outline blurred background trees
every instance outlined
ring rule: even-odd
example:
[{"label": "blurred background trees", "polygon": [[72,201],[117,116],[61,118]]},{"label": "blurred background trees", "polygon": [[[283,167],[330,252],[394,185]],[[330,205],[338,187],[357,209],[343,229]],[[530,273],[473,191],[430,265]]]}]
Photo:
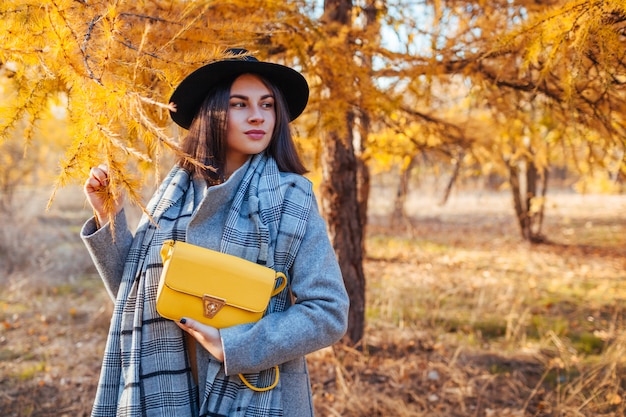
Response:
[{"label": "blurred background trees", "polygon": [[[304,72],[311,86],[310,105],[294,127],[306,159],[320,175],[322,206],[352,300],[348,340],[357,344],[364,331],[363,237],[366,225],[370,169],[398,171],[397,219],[405,215],[403,203],[413,170],[429,166],[448,178],[441,192],[443,202],[461,179],[478,176],[497,188],[510,190],[521,237],[530,242],[546,241],[541,229],[550,173],[575,173],[577,190],[623,191],[626,174],[625,87],[626,2],[622,1],[482,1],[326,0],[322,2],[290,1],[203,1],[85,2],[77,0],[5,0],[0,6],[0,103],[0,147],[5,155],[0,170],[0,201],[7,203],[14,188],[36,171],[28,163],[45,168],[34,156],[50,157],[59,148],[65,149],[58,168],[44,170],[55,174],[57,187],[82,182],[90,167],[105,160],[112,167],[112,195],[126,191],[131,202],[142,205],[140,192],[148,172],[159,174],[168,154],[177,152],[180,131],[169,122],[167,101],[174,87],[193,69],[220,56],[227,47],[245,47],[261,58],[290,65]],[[44,120],[54,113],[65,130],[57,134]]]}]

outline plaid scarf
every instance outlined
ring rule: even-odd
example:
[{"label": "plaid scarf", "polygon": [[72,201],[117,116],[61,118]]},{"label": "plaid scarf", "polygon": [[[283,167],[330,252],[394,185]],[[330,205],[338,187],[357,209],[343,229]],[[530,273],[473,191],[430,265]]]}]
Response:
[{"label": "plaid scarf", "polygon": [[[160,251],[163,240],[170,239],[184,241],[187,227],[194,211],[194,188],[188,173],[176,165],[170,172],[147,206],[148,215],[144,215],[139,223],[126,263],[111,322],[96,398],[92,412],[93,417],[174,416],[178,417],[215,416],[238,416],[243,417],[282,416],[281,384],[271,391],[254,392],[243,385],[237,376],[225,376],[223,364],[215,359],[209,359],[207,376],[200,402],[193,378],[182,331],[175,323],[160,316],[155,307],[156,293],[162,267]],[[278,168],[273,158],[260,154],[252,158],[230,207],[221,241],[221,251],[256,262],[286,273],[292,264],[304,234],[313,196],[311,188],[302,188],[293,183],[281,183]],[[271,369],[247,376],[250,382],[263,386],[271,384],[275,374]],[[288,308],[288,292],[284,291],[271,300],[267,314]]]}]

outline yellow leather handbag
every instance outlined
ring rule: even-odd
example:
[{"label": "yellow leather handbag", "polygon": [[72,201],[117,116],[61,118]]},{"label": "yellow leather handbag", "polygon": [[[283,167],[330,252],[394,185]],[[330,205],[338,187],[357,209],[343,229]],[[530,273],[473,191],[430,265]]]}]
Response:
[{"label": "yellow leather handbag", "polygon": [[[271,297],[281,292],[287,284],[286,276],[282,273],[238,257],[179,241],[168,240],[163,243],[161,251],[163,266],[157,293],[156,309],[160,315],[171,320],[178,320],[182,317],[188,317],[216,328],[224,328],[239,324],[256,322],[263,316]],[[280,278],[280,284],[275,286]]]},{"label": "yellow leather handbag", "polygon": [[[238,257],[179,241],[167,240],[162,244],[161,253],[163,268],[157,292],[156,310],[161,316],[173,320],[178,320],[182,317],[187,317],[217,328],[224,328],[239,324],[255,322],[263,316],[271,297],[281,292],[287,284],[287,277],[282,273]],[[275,366],[275,381],[267,387],[255,387],[243,375],[239,374],[242,381],[248,388],[260,392],[271,390],[279,383],[279,367]],[[280,284],[275,286],[280,278]]]}]

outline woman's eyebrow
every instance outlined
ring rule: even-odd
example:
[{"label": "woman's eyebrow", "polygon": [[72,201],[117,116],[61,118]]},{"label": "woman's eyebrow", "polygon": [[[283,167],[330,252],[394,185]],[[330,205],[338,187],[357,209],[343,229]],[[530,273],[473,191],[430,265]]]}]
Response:
[{"label": "woman's eyebrow", "polygon": [[[247,96],[242,94],[233,94],[229,97],[232,99],[235,98],[244,100],[248,100],[251,98]],[[269,98],[274,98],[273,94],[269,94],[261,96],[261,100],[263,100]]]}]

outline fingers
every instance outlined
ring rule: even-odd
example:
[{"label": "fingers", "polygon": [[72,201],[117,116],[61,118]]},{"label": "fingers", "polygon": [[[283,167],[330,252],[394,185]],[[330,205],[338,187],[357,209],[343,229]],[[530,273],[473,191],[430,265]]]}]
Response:
[{"label": "fingers", "polygon": [[207,329],[202,329],[202,327],[206,328],[207,327],[191,319],[181,318],[179,322],[176,323],[180,328],[187,332],[191,334],[196,338],[204,336],[202,331]]},{"label": "fingers", "polygon": [[219,330],[213,327],[205,325],[194,320],[186,318],[181,318],[181,320],[175,323],[181,328],[192,336],[208,351],[218,360],[223,361],[224,357],[223,347],[221,341]]},{"label": "fingers", "polygon": [[99,165],[99,166],[91,168],[88,177],[85,182],[83,189],[88,201],[96,213],[98,223],[102,224],[107,214],[104,209],[105,205],[106,193],[103,193],[106,189],[109,183],[108,172],[108,166],[103,164]]},{"label": "fingers", "polygon": [[85,188],[91,192],[100,191],[106,188],[109,184],[108,166],[104,164],[99,165],[99,166],[91,168],[90,173],[87,179],[85,184]]},{"label": "fingers", "polygon": [[[103,224],[111,214],[116,214],[122,209],[123,201],[123,194],[117,194],[112,196],[108,189],[110,182],[109,169],[107,164],[101,164],[90,169],[89,175],[84,184],[83,189],[88,201],[94,210],[98,218],[99,224]],[[113,198],[112,205],[110,199]]]},{"label": "fingers", "polygon": [[205,344],[208,339],[207,335],[206,335],[196,327],[202,326],[201,324],[194,321],[190,319],[181,318],[179,322],[175,322],[182,330],[188,333],[202,345],[205,346]]}]

